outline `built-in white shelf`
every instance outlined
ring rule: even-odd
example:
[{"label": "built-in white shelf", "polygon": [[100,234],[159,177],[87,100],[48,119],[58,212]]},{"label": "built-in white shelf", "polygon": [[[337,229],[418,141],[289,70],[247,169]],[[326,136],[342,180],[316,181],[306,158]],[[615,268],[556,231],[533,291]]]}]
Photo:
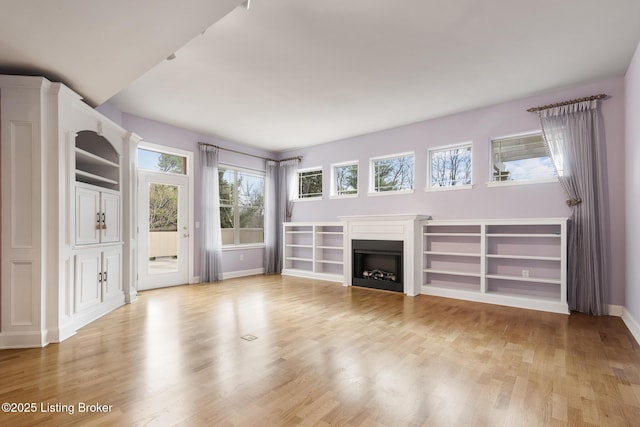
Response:
[{"label": "built-in white shelf", "polygon": [[344,225],[340,222],[290,222],[283,225],[284,263],[282,273],[284,275],[313,278],[344,283]]},{"label": "built-in white shelf", "polygon": [[423,272],[428,273],[434,274],[451,275],[455,276],[476,277],[481,277],[481,273],[476,273],[460,271],[450,270],[428,269],[423,269]]},{"label": "built-in white shelf", "polygon": [[104,165],[119,168],[119,164],[82,149],[77,147],[75,149],[76,157],[76,161],[80,160],[87,164],[100,165]]},{"label": "built-in white shelf", "polygon": [[422,222],[423,276],[422,294],[426,294],[540,310],[564,313],[568,313],[566,278],[567,261],[566,246],[567,220],[563,218],[541,219],[468,220],[427,220]]},{"label": "built-in white shelf", "polygon": [[76,177],[76,181],[83,182],[91,184],[100,185],[101,183],[108,184],[117,185],[118,181],[104,177],[104,176],[94,174],[80,169],[75,170]]}]

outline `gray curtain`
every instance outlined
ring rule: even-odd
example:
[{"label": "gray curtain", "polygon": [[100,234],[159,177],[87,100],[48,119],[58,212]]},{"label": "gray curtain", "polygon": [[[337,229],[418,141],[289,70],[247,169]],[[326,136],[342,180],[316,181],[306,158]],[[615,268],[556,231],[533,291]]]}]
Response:
[{"label": "gray curtain", "polygon": [[544,136],[552,159],[558,173],[559,180],[568,196],[567,204],[571,207],[572,213],[568,236],[568,300],[570,309],[593,315],[604,315],[608,312],[606,301],[607,295],[603,224],[605,219],[602,186],[603,171],[599,154],[601,149],[600,135],[598,127],[598,100],[593,100],[542,110],[539,114]]},{"label": "gray curtain", "polygon": [[201,269],[201,282],[213,282],[222,280],[223,276],[222,271],[222,242],[220,220],[219,187],[218,158],[219,149],[216,147],[204,145],[200,145],[202,187],[202,195],[201,199],[202,207]]},{"label": "gray curtain", "polygon": [[300,160],[296,158],[277,162],[267,161],[265,183],[265,243],[264,262],[266,274],[280,273],[283,265],[282,230],[282,223],[290,220],[293,208],[293,199],[295,195],[295,178]]},{"label": "gray curtain", "polygon": [[264,218],[264,239],[265,243],[264,258],[265,274],[279,273],[278,264],[279,254],[281,251],[277,224],[278,218],[277,210],[278,182],[278,172],[279,166],[277,161],[266,160],[265,177]]}]

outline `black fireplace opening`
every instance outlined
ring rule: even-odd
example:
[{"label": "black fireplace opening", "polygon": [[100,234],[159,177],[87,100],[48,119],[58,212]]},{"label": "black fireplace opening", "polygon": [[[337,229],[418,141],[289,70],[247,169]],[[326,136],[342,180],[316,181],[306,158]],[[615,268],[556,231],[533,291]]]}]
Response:
[{"label": "black fireplace opening", "polygon": [[403,281],[403,242],[390,240],[352,240],[352,258],[353,262],[352,275],[352,285],[399,292],[404,292]]}]

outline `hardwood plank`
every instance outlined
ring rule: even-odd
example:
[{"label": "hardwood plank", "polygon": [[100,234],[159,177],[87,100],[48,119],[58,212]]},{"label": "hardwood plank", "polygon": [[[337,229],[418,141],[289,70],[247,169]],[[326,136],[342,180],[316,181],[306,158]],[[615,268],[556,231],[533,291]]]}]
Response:
[{"label": "hardwood plank", "polygon": [[[505,426],[634,425],[640,417],[640,348],[619,318],[553,314],[428,296],[407,297],[398,293],[343,287],[334,283],[276,275],[234,279],[214,284],[202,284],[142,292],[135,303],[123,307],[89,325],[65,342],[40,349],[0,350],[0,402],[72,405],[75,412],[0,413],[0,425],[205,425],[228,426],[274,425],[345,426]],[[78,402],[112,405],[110,413],[78,412]],[[248,342],[239,337],[250,334],[258,339]]]}]

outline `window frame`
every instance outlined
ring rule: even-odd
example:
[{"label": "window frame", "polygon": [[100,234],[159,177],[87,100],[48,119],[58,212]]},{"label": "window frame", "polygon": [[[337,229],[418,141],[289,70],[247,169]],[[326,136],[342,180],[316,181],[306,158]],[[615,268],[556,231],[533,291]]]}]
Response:
[{"label": "window frame", "polygon": [[489,150],[489,154],[488,158],[489,164],[489,180],[487,183],[487,187],[501,187],[523,185],[551,183],[558,183],[558,176],[545,177],[502,181],[494,181],[493,176],[494,165],[493,150],[493,142],[499,140],[505,140],[526,137],[536,135],[541,135],[544,141],[544,136],[542,130],[539,129],[526,132],[490,138],[488,146]]},{"label": "window frame", "polygon": [[[381,156],[373,157],[369,159],[369,189],[368,196],[384,196],[388,195],[411,194],[415,191],[415,151],[409,151],[408,152],[404,152]],[[383,191],[377,190],[375,186],[375,162],[382,160],[386,160],[399,158],[404,157],[413,157],[412,175],[411,182],[411,188],[397,190]]]},{"label": "window frame", "polygon": [[[264,199],[266,187],[266,172],[240,167],[233,165],[220,163],[218,169],[227,171],[229,170],[234,171],[234,192],[233,196],[234,200],[234,204],[223,204],[219,197],[219,208],[226,207],[230,207],[233,209],[234,227],[229,229],[233,230],[233,239],[234,243],[230,244],[222,244],[222,250],[231,250],[256,247],[260,248],[265,247],[264,236],[264,208]],[[240,208],[247,206],[238,204],[238,174],[240,173],[262,177],[263,183],[262,191],[263,201],[261,207],[263,211],[263,242],[247,243],[239,243],[240,235]],[[226,229],[220,227],[221,231]]]},{"label": "window frame", "polygon": [[[322,166],[318,166],[314,167],[310,167],[296,170],[296,186],[295,201],[313,201],[322,200],[324,196],[324,172]],[[309,197],[301,197],[300,192],[300,173],[314,172],[319,170],[321,178],[321,191],[320,195]]]},{"label": "window frame", "polygon": [[[427,149],[427,171],[425,191],[444,191],[472,189],[474,185],[473,160],[473,141],[469,141],[467,142],[459,143],[435,147]],[[469,147],[470,163],[470,183],[468,184],[437,187],[433,187],[432,176],[432,154],[435,152],[447,151],[460,148],[465,148]]]},{"label": "window frame", "polygon": [[[359,196],[360,180],[360,172],[359,163],[358,159],[353,161],[350,161],[331,164],[331,185],[330,198],[335,199],[354,198]],[[337,194],[336,168],[343,167],[348,166],[356,166],[356,193],[341,194]]]}]

